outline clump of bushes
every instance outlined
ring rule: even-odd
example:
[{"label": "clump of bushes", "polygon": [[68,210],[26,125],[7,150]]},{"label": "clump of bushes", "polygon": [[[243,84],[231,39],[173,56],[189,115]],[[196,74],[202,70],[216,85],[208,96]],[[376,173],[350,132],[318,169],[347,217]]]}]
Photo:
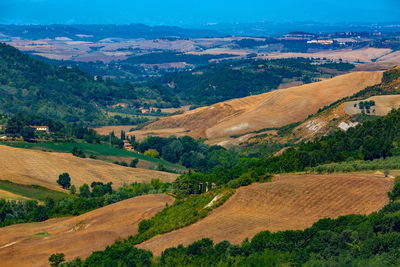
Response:
[{"label": "clump of bushes", "polygon": [[73,156],[74,154],[74,156],[82,158],[86,158],[86,156],[84,152],[82,151],[83,150],[77,147],[73,147],[72,151],[71,152]]},{"label": "clump of bushes", "polygon": [[393,156],[395,157],[382,158],[371,161],[365,161],[357,160],[359,161],[352,160],[338,163],[334,163],[321,165],[311,168],[304,169],[308,172],[320,173],[351,172],[371,170],[385,170],[385,171],[393,169],[400,169],[400,156]]}]

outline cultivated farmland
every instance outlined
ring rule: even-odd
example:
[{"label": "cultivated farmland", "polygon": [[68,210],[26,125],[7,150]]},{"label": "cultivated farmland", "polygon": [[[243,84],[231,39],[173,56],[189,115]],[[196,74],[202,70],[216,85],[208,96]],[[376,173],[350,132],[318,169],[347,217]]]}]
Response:
[{"label": "cultivated farmland", "polygon": [[315,175],[286,175],[276,176],[273,182],[261,184],[255,184],[241,188],[222,206],[213,211],[210,215],[198,222],[189,226],[154,238],[139,245],[138,247],[151,250],[158,256],[166,248],[180,244],[187,245],[199,239],[207,237],[217,242],[225,240],[238,244],[246,238],[250,238],[260,231],[267,230],[273,231],[305,229],[321,218],[335,218],[342,215],[351,214],[368,214],[382,208],[388,201],[387,193],[393,187],[393,180],[384,178],[383,175],[353,173],[349,174]]}]

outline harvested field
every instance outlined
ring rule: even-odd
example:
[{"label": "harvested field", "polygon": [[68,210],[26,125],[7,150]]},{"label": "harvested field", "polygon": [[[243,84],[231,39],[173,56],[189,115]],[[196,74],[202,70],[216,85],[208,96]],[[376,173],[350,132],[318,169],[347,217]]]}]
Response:
[{"label": "harvested field", "polygon": [[8,180],[15,183],[33,185],[31,184],[40,185],[55,190],[62,190],[56,181],[61,173],[68,172],[71,177],[71,183],[78,187],[85,183],[89,184],[94,181],[107,182],[112,182],[115,189],[125,184],[142,181],[149,182],[153,178],[158,178],[164,181],[172,182],[178,175],[175,174],[137,168],[131,168],[92,159],[83,159],[65,153],[45,152],[34,150],[16,148],[0,145],[0,160],[2,164],[0,171],[0,180]]},{"label": "harvested field", "polygon": [[261,184],[255,184],[241,188],[223,205],[215,210],[208,216],[200,221],[189,226],[154,238],[139,245],[140,248],[151,250],[158,256],[164,249],[181,244],[186,245],[205,237],[211,238],[215,242],[226,240],[236,244],[240,243],[246,238],[250,238],[260,231],[266,230],[273,231],[304,229],[311,226],[315,222],[322,218],[335,218],[342,215],[351,214],[368,214],[382,208],[388,201],[387,193],[393,185],[393,179],[386,178],[382,175],[354,173],[352,174],[310,175],[284,175],[275,177],[273,182]]},{"label": "harvested field", "polygon": [[391,49],[378,48],[369,48],[365,48],[354,50],[351,49],[335,50],[334,51],[330,50],[314,53],[272,53],[267,55],[259,58],[269,59],[288,58],[295,58],[299,57],[308,58],[325,58],[329,59],[336,60],[342,59],[343,61],[355,63],[360,62],[368,63],[373,62],[373,60],[381,59],[380,62],[392,62],[397,59],[393,56],[395,55],[389,56],[386,60],[385,56],[392,53]]},{"label": "harvested field", "polygon": [[[389,113],[392,109],[396,109],[400,107],[400,95],[381,95],[377,96],[374,96],[364,100],[356,101],[352,101],[346,102],[344,106],[344,110],[347,114],[351,115],[358,114],[362,113],[362,111],[359,107],[359,102],[371,101],[371,100],[375,102],[375,106],[371,106],[370,109],[370,113],[368,114],[372,115],[383,116]],[[364,111],[365,113],[365,108]]]},{"label": "harvested field", "polygon": [[376,61],[378,62],[391,62],[399,64],[400,62],[400,51],[395,51],[395,52],[385,55],[381,57]]},{"label": "harvested field", "polygon": [[[382,72],[378,71],[376,72],[356,72],[340,76],[324,81],[274,91],[267,93],[228,101],[220,103],[207,107],[203,107],[174,116],[162,118],[141,130],[139,134],[151,133],[155,133],[161,129],[164,131],[169,131],[171,135],[174,134],[174,129],[179,129],[178,135],[183,131],[196,138],[204,138],[213,139],[243,134],[266,128],[280,127],[295,122],[303,120],[309,115],[315,113],[321,108],[343,97],[352,95],[368,86],[374,85],[380,83],[382,78]],[[132,134],[137,135],[133,131]]]},{"label": "harvested field", "polygon": [[112,244],[118,237],[125,238],[130,235],[137,233],[139,222],[144,219],[148,219],[164,208],[166,204],[173,204],[173,198],[163,194],[142,196],[130,199],[104,207],[76,217],[52,219],[41,223],[31,223],[16,225],[0,228],[0,266],[49,266],[48,258],[51,254],[63,252],[66,256],[66,260],[70,261],[76,257],[84,258],[90,255],[93,251],[100,250],[104,250],[106,246]]}]

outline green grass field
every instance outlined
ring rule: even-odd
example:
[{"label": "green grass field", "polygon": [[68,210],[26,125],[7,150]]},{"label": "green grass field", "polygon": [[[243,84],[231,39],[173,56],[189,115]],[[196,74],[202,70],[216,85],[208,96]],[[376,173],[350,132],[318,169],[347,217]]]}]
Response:
[{"label": "green grass field", "polygon": [[22,201],[27,200],[27,199],[23,197],[18,195],[12,196],[2,193],[5,191],[0,191],[0,199],[4,199],[8,201],[14,200],[18,201]]},{"label": "green grass field", "polygon": [[178,171],[183,171],[185,168],[182,166],[168,162],[164,160],[150,157],[145,155],[117,148],[104,144],[75,143],[58,143],[48,142],[38,143],[16,142],[4,142],[0,143],[3,144],[14,147],[28,149],[33,149],[50,152],[71,153],[72,149],[76,147],[80,148],[87,156],[91,155],[95,155],[97,157],[116,157],[131,158],[135,158],[157,164],[159,163],[163,164],[166,168]]},{"label": "green grass field", "polygon": [[64,193],[48,189],[47,188],[35,185],[26,185],[16,184],[6,180],[0,180],[0,189],[6,191],[22,196],[32,199],[40,201],[43,201],[49,196],[55,199],[59,199],[67,195]]}]

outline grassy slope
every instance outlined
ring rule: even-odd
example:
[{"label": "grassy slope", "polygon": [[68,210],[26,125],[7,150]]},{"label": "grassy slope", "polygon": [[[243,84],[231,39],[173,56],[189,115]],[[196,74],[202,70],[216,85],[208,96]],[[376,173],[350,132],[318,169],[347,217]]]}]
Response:
[{"label": "grassy slope", "polygon": [[9,181],[5,180],[0,180],[0,190],[3,190],[8,192],[28,198],[43,201],[49,196],[50,197],[57,199],[61,198],[67,194],[57,191],[51,190],[41,186],[33,185],[24,185],[13,183]]},{"label": "grassy slope", "polygon": [[[199,195],[192,195],[182,201],[176,201],[173,205],[166,208],[146,222],[146,227],[141,228],[139,223],[139,234],[129,238],[129,241],[133,244],[138,244],[147,240],[155,236],[188,226],[205,217],[215,208],[221,205],[232,196],[235,190],[231,189],[221,189],[219,190],[211,191],[207,193]],[[208,207],[207,205],[214,199],[214,204]]]}]

